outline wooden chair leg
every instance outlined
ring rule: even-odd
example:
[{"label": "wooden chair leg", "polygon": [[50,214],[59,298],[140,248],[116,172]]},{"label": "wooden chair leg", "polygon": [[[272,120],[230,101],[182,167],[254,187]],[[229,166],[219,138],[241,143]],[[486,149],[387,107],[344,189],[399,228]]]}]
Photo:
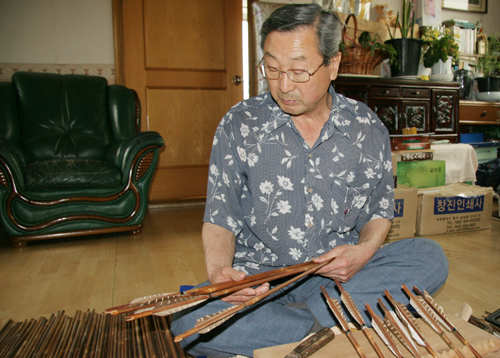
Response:
[{"label": "wooden chair leg", "polygon": [[21,242],[17,241],[11,241],[11,246],[14,248],[19,248],[26,247],[27,245],[27,241],[19,241]]}]

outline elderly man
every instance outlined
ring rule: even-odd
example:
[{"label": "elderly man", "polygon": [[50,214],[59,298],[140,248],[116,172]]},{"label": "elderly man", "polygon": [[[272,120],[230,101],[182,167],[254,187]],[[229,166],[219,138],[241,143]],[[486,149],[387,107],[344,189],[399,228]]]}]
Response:
[{"label": "elderly man", "polygon": [[[322,10],[319,5],[286,5],[276,10],[264,24],[261,30],[264,56],[258,67],[269,84],[270,92],[241,102],[230,110],[217,127],[212,149],[206,207],[202,234],[209,282],[239,281],[249,275],[312,260],[319,262],[335,259],[317,272],[272,295],[259,304],[249,308],[205,335],[194,335],[181,342],[190,354],[211,356],[252,355],[255,349],[299,341],[322,326],[333,327],[336,323],[319,289],[323,285],[332,298],[340,297],[334,279],[340,280],[361,310],[367,302],[374,309],[385,288],[396,300],[408,304],[408,299],[400,289],[402,284],[421,287],[432,294],[445,282],[448,272],[447,260],[440,246],[428,239],[412,239],[400,241],[381,247],[390,227],[393,216],[393,182],[390,144],[387,130],[373,112],[363,104],[336,94],[330,82],[336,79],[341,56],[338,49],[341,35],[341,24],[337,15]],[[271,282],[235,293],[174,317],[172,330],[176,335],[192,328],[198,318],[240,303],[269,290]]]}]

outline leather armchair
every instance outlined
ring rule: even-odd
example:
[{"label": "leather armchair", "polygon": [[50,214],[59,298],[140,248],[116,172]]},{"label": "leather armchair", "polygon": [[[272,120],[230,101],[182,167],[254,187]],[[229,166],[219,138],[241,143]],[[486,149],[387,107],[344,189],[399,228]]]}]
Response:
[{"label": "leather armchair", "polygon": [[108,85],[105,79],[97,76],[63,75],[41,73],[17,72],[12,77],[12,82],[0,83],[0,222],[13,246],[24,246],[28,241],[64,237],[125,231],[139,232],[147,209],[149,188],[158,158],[158,151],[164,144],[162,137],[156,132],[140,132],[140,105],[136,92],[121,85]]}]

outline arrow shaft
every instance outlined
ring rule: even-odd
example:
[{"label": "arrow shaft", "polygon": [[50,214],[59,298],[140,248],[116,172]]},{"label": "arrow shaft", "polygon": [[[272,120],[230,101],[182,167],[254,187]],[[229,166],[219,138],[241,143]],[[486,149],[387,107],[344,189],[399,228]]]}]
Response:
[{"label": "arrow shaft", "polygon": [[385,358],[385,356],[379,347],[376,343],[373,337],[369,331],[366,325],[362,329],[363,332],[367,338],[377,354],[379,358]]},{"label": "arrow shaft", "polygon": [[317,263],[300,274],[294,277],[262,294],[258,295],[247,301],[239,305],[234,306],[234,310],[230,310],[221,315],[217,315],[205,321],[201,324],[197,324],[196,326],[189,330],[175,337],[175,342],[178,342],[187,337],[191,335],[199,332],[203,329],[208,327],[214,324],[219,320],[226,319],[231,316],[245,308],[249,307],[294,282],[295,282],[304,277],[315,272],[321,268],[332,262],[334,258],[329,260],[322,263]]}]

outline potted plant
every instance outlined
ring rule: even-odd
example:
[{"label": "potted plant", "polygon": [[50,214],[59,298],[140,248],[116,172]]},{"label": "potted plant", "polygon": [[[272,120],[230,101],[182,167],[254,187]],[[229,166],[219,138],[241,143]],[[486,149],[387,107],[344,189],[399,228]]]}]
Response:
[{"label": "potted plant", "polygon": [[[342,33],[342,41],[339,45],[339,48],[342,53],[342,57],[339,68],[339,74],[373,74],[374,68],[382,62],[386,57],[394,58],[396,54],[395,49],[390,45],[382,43],[380,37],[377,33],[373,36],[367,31],[362,32],[358,37],[357,32],[357,20],[355,14],[350,14],[347,18]],[[354,39],[347,36],[348,23],[351,18],[354,24]]]},{"label": "potted plant", "polygon": [[[500,34],[496,33],[489,37],[486,48],[486,53],[477,59],[476,71],[483,74],[483,77],[476,78],[478,85],[478,92],[480,93],[499,92],[500,90],[500,69]],[[479,100],[483,96],[478,95]],[[498,97],[495,101],[499,101]],[[498,95],[494,95],[495,98]],[[489,99],[485,98],[483,99],[487,100]]]},{"label": "potted plant", "polygon": [[442,30],[432,29],[427,30],[422,36],[423,45],[422,50],[424,51],[423,58],[423,65],[428,68],[432,68],[432,72],[431,79],[452,81],[453,77],[452,64],[458,62],[459,46],[456,40],[456,36],[447,28],[443,28]]},{"label": "potted plant", "polygon": [[454,35],[449,28],[444,28],[440,31],[436,29],[430,29],[423,34],[421,39],[423,42],[423,48],[424,52],[423,57],[423,63],[425,67],[430,68],[440,61],[446,62],[450,56],[453,62],[458,62],[459,46],[456,39],[459,35]]},{"label": "potted plant", "polygon": [[[396,26],[393,34],[388,26],[390,39],[384,42],[394,47],[397,53],[397,58],[391,61],[391,77],[408,76],[413,76],[417,75],[419,66],[422,41],[413,37],[415,16],[414,11],[414,0],[403,0],[403,5],[401,21],[399,11],[396,18]],[[401,32],[401,38],[396,38],[396,29],[399,28]]]},{"label": "potted plant", "polygon": [[[397,53],[395,49],[390,45],[381,42],[380,34],[375,34],[373,37],[368,31],[364,31],[359,36],[359,38],[352,40],[345,35],[344,41],[340,43],[339,48],[342,53],[342,59],[340,64],[339,73],[349,73],[372,74],[375,67],[382,62],[385,58],[389,58],[391,62],[396,59]],[[351,44],[346,44],[345,40],[349,40]]]}]

